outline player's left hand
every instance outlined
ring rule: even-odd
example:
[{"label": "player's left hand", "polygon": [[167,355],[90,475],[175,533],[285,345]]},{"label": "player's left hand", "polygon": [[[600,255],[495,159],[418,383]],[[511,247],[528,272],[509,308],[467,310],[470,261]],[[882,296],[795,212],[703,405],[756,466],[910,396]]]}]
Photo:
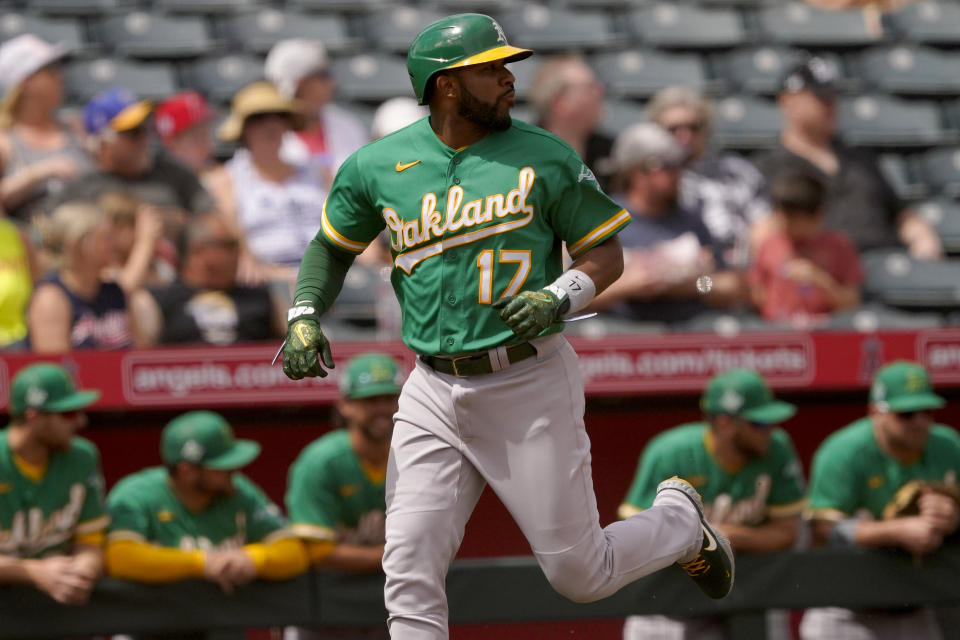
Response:
[{"label": "player's left hand", "polygon": [[559,312],[562,301],[553,293],[544,289],[536,291],[523,291],[514,296],[503,298],[494,303],[493,307],[499,310],[501,319],[511,328],[516,335],[525,340],[529,340],[536,337],[559,319]]}]

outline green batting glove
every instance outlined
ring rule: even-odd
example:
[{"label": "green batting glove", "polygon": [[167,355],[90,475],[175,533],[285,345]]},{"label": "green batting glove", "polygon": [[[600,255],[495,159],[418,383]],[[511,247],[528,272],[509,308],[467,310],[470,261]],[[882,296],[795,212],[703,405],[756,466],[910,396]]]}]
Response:
[{"label": "green batting glove", "polygon": [[550,291],[543,289],[536,291],[524,291],[514,296],[502,298],[493,304],[494,308],[500,310],[500,317],[513,331],[516,335],[525,340],[529,340],[536,337],[558,320],[561,313],[561,306],[563,302],[557,295]]},{"label": "green batting glove", "polygon": [[329,342],[322,332],[312,307],[296,306],[288,310],[288,330],[283,350],[283,371],[288,378],[298,380],[307,377],[326,377],[329,373],[321,366],[321,362],[327,369],[335,368]]}]

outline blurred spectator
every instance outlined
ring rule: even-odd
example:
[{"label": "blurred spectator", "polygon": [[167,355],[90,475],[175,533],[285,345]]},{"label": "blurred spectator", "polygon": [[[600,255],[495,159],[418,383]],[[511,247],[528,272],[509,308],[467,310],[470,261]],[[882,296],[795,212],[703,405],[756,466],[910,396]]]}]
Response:
[{"label": "blurred spectator", "polygon": [[875,159],[864,151],[852,149],[836,138],[836,91],[834,85],[837,73],[832,63],[822,58],[812,57],[789,71],[785,76],[778,100],[784,119],[784,129],[781,134],[780,146],[759,159],[758,163],[769,184],[780,171],[813,171],[827,186],[826,226],[846,233],[860,252],[905,245],[914,258],[929,260],[941,258],[944,253],[939,237],[927,221],[915,212],[905,208],[881,173]]},{"label": "blurred spectator", "polygon": [[825,188],[818,178],[807,173],[779,172],[770,188],[776,214],[782,219],[782,230],[775,232],[763,242],[750,273],[752,295],[755,305],[767,320],[793,323],[804,329],[832,312],[857,307],[860,303],[860,286],[863,280],[863,274],[855,247],[842,232],[823,228]]},{"label": "blurred spectator", "polygon": [[11,423],[0,434],[0,514],[0,583],[32,585],[62,604],[83,604],[87,602],[96,580],[102,575],[104,534],[109,523],[104,503],[104,484],[96,445],[75,435],[87,423],[83,410],[98,399],[99,391],[77,390],[69,373],[58,365],[42,363],[28,366],[18,372],[12,382],[9,401]]},{"label": "blurred spectator", "polygon": [[609,186],[604,178],[608,175],[602,162],[610,157],[613,140],[598,131],[597,127],[603,117],[605,88],[593,71],[578,55],[556,55],[547,58],[538,68],[529,91],[529,100],[535,116],[535,124],[555,134],[572,146],[591,170],[602,180],[601,186],[605,191]]},{"label": "blurred spectator", "polygon": [[[796,406],[775,399],[762,377],[749,369],[732,369],[716,376],[708,383],[700,402],[704,421],[677,426],[655,437],[645,448],[630,490],[617,515],[625,519],[652,505],[658,484],[665,478],[678,476],[691,482],[702,496],[707,518],[730,542],[735,553],[770,552],[793,548],[804,503],[804,482],[800,463],[789,435],[777,425],[795,415]],[[725,638],[723,619],[711,617],[684,619],[661,616],[635,616],[628,618],[624,631],[624,640],[639,640],[649,638]]]},{"label": "blurred spectator", "polygon": [[97,206],[103,213],[111,226],[116,252],[114,261],[107,269],[106,274],[128,292],[136,291],[144,286],[171,282],[175,276],[175,265],[177,261],[176,248],[169,240],[163,237],[163,211],[152,205],[144,204],[122,193],[106,192],[97,201]]},{"label": "blurred spectator", "polygon": [[211,123],[213,113],[209,105],[202,95],[194,91],[184,91],[169,97],[157,106],[154,115],[154,123],[162,144],[169,156],[197,175],[211,168],[215,151]]},{"label": "blurred spectator", "polygon": [[[340,380],[341,397],[336,406],[335,423],[340,427],[308,445],[291,467],[286,501],[292,530],[305,541],[312,564],[316,567],[352,572],[381,572],[385,538],[385,478],[393,426],[392,416],[397,410],[403,376],[395,360],[386,354],[370,353],[355,357],[348,362]],[[322,640],[354,636],[331,630],[298,629],[296,634],[288,634],[287,640]],[[362,636],[369,639],[390,638],[384,625]]]},{"label": "blurred spectator", "polygon": [[255,82],[238,92],[233,100],[230,115],[217,133],[225,141],[239,141],[240,146],[229,161],[207,175],[207,183],[216,197],[220,209],[240,230],[243,246],[240,276],[241,282],[254,283],[266,280],[284,280],[293,284],[304,249],[320,227],[322,209],[329,185],[317,167],[291,164],[281,158],[280,151],[284,135],[303,125],[302,104],[281,95],[274,86],[266,82]]},{"label": "blurred spectator", "polygon": [[[662,322],[675,322],[685,320],[706,309],[706,305],[729,306],[746,297],[743,273],[727,270],[719,249],[697,212],[687,209],[679,203],[679,183],[681,170],[687,155],[683,147],[656,123],[639,123],[622,132],[615,143],[613,157],[618,169],[617,184],[622,190],[615,197],[630,213],[634,221],[618,235],[624,249],[624,274],[595,300],[594,308],[607,309],[636,320]],[[713,285],[709,293],[699,294],[695,282],[703,275],[711,276]]]},{"label": "blurred spectator", "polygon": [[310,164],[327,175],[327,183],[332,183],[332,179],[345,159],[369,141],[364,125],[352,114],[332,103],[335,97],[336,83],[330,71],[326,49],[321,42],[307,39],[289,39],[278,42],[269,52],[265,62],[265,76],[285,98],[299,100],[303,105],[307,120],[306,125],[297,135],[289,134],[284,141],[283,158],[292,164]]},{"label": "blurred spectator", "polygon": [[[958,505],[957,473],[960,468],[960,437],[952,427],[934,423],[932,412],[945,406],[945,400],[933,392],[927,371],[914,362],[899,361],[886,366],[876,373],[870,393],[869,415],[833,433],[821,444],[813,459],[807,517],[811,520],[814,543],[846,548],[869,547],[899,547],[918,557],[934,552],[957,529],[960,512]],[[942,638],[940,630],[931,607],[912,607],[887,610],[855,611],[836,608],[811,609],[806,612],[800,630],[803,639],[838,638]]]},{"label": "blurred spectator", "polygon": [[375,111],[371,125],[372,139],[378,139],[405,127],[429,115],[429,108],[419,105],[415,99],[410,97],[396,97],[384,101]]},{"label": "blurred spectator", "polygon": [[689,160],[681,179],[681,202],[691,210],[700,211],[704,222],[713,237],[722,249],[725,262],[732,267],[745,269],[763,237],[772,230],[769,218],[770,204],[766,196],[763,177],[754,166],[736,154],[719,152],[711,149],[709,144],[714,122],[713,103],[691,88],[677,86],[664,89],[654,96],[647,107],[649,118],[671,133],[689,154]]},{"label": "blurred spectator", "polygon": [[30,297],[33,284],[33,272],[30,246],[25,236],[11,221],[0,218],[0,350],[25,346],[27,331],[25,312]]},{"label": "blurred spectator", "polygon": [[283,310],[286,305],[272,299],[269,289],[261,284],[249,287],[238,285],[236,277],[239,259],[239,240],[236,234],[220,216],[209,215],[191,219],[185,231],[183,256],[179,278],[168,285],[138,292],[132,299],[132,307],[146,345],[198,343],[220,345],[282,337],[287,329]]},{"label": "blurred spectator", "polygon": [[166,425],[162,433],[161,454],[164,466],[144,469],[119,481],[107,499],[111,522],[106,551],[107,570],[110,576],[152,584],[202,577],[218,585],[227,594],[257,578],[284,580],[303,572],[308,565],[302,544],[288,530],[279,510],[254,483],[237,470],[252,462],[261,453],[259,444],[250,440],[235,439],[231,427],[221,415],[208,411],[192,411],[179,416]]},{"label": "blurred spectator", "polygon": [[114,261],[116,250],[111,226],[101,211],[91,204],[75,202],[58,206],[43,226],[44,242],[53,255],[58,270],[38,281],[28,307],[27,318],[31,348],[38,353],[60,353],[75,349],[115,349],[133,346],[137,328],[128,312],[127,295],[117,283],[104,280],[103,271]]},{"label": "blurred spectator", "polygon": [[83,145],[74,132],[58,120],[57,113],[63,102],[64,90],[60,62],[68,53],[63,45],[51,45],[31,34],[22,34],[4,42],[0,48],[0,89],[3,95],[0,105],[0,203],[11,216],[23,221],[29,220],[43,204],[45,196],[57,194],[66,182],[91,169],[93,165]]},{"label": "blurred spectator", "polygon": [[157,207],[163,212],[165,236],[175,240],[189,215],[209,212],[214,209],[214,201],[191,171],[172,160],[164,153],[156,153],[151,148],[151,125],[148,121],[153,107],[149,101],[139,101],[128,91],[117,87],[99,94],[90,100],[84,111],[84,121],[97,166],[95,171],[68,184],[58,198],[58,202],[77,200],[94,201],[106,192],[120,192]]}]

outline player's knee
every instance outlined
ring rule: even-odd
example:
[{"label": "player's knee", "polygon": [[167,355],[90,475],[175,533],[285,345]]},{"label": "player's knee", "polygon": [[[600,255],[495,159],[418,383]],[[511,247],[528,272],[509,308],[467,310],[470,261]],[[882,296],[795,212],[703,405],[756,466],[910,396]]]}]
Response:
[{"label": "player's knee", "polygon": [[602,578],[602,569],[594,563],[588,562],[581,556],[570,553],[567,557],[555,558],[550,567],[544,567],[545,574],[552,587],[561,595],[570,600],[577,603],[588,603],[601,599],[607,595],[602,589],[608,581]]}]

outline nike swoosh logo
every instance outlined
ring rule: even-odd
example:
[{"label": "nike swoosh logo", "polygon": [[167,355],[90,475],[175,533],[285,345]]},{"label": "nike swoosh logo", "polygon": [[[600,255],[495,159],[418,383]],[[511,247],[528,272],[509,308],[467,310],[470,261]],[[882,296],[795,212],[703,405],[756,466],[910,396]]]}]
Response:
[{"label": "nike swoosh logo", "polygon": [[403,163],[398,161],[395,168],[397,172],[401,172],[421,162],[421,160],[417,160],[409,163]]},{"label": "nike swoosh logo", "polygon": [[717,549],[717,542],[715,538],[707,527],[703,525],[702,529],[705,537],[707,538],[708,544],[704,549],[704,551],[712,551]]}]

